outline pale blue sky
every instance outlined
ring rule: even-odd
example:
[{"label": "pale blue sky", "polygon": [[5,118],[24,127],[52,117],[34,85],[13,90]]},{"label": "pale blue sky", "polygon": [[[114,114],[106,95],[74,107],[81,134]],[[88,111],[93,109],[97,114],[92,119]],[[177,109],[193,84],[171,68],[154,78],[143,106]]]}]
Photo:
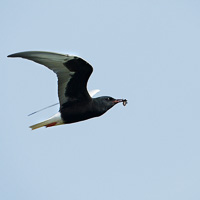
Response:
[{"label": "pale blue sky", "polygon": [[[154,0],[128,1],[109,0],[89,1],[69,1],[65,0],[47,1],[7,0],[0,3],[0,17],[1,31],[0,44],[1,73],[0,77],[2,94],[1,99],[0,166],[0,199],[5,200],[67,200],[112,200],[162,200],[200,200],[200,126],[200,61],[199,57],[200,49],[200,0],[178,0],[158,1]],[[109,95],[118,98],[128,98],[128,106],[117,105],[102,117],[89,120],[79,123],[32,131],[28,127],[33,124],[45,119],[57,112],[58,106],[37,114],[31,117],[26,117],[29,113],[54,103],[58,102],[56,77],[53,73],[41,65],[22,59],[8,59],[6,55],[27,50],[40,50],[79,55],[93,65],[94,71],[89,81],[88,89],[101,89],[97,96]]]}]

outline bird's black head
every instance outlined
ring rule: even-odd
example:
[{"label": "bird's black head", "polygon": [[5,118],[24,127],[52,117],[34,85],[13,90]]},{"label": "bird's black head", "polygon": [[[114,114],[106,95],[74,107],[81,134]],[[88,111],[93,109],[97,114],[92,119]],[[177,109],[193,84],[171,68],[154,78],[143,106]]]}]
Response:
[{"label": "bird's black head", "polygon": [[111,108],[115,105],[120,102],[123,102],[127,100],[121,99],[115,99],[109,96],[101,96],[103,97],[94,98],[94,99],[96,106],[94,107],[97,107],[99,112],[101,113],[99,114],[102,114],[109,110]]}]

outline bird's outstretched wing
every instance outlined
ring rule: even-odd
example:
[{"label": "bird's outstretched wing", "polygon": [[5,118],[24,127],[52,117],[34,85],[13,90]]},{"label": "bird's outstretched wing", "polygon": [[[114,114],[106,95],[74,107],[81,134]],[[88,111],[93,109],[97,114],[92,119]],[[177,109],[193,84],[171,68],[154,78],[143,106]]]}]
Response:
[{"label": "bird's outstretched wing", "polygon": [[45,66],[56,73],[58,78],[58,94],[59,98],[60,106],[68,102],[79,101],[89,101],[91,98],[87,90],[87,83],[90,76],[93,70],[92,66],[84,60],[81,58],[74,56],[67,55],[49,52],[35,51],[29,51],[25,52],[22,52],[13,54],[8,56],[9,57],[19,57],[31,60],[37,63],[41,64]]}]

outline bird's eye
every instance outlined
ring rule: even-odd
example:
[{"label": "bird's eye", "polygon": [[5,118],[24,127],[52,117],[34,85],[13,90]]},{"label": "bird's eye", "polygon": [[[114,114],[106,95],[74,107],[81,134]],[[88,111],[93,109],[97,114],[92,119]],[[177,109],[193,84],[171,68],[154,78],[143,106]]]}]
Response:
[{"label": "bird's eye", "polygon": [[109,97],[105,99],[108,101],[111,101],[113,99]]}]

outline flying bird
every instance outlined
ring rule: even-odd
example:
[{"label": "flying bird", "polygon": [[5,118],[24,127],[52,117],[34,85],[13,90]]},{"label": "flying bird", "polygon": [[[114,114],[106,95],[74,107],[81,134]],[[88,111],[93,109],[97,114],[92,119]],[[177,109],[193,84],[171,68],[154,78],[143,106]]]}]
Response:
[{"label": "flying bird", "polygon": [[33,130],[44,126],[46,127],[50,127],[58,125],[65,124],[73,123],[89,119],[95,117],[101,116],[103,114],[115,105],[120,102],[122,102],[124,106],[128,103],[126,99],[116,99],[109,96],[104,96],[96,98],[91,98],[100,90],[87,91],[87,83],[89,78],[93,71],[92,66],[87,62],[81,58],[76,56],[55,53],[51,52],[35,51],[28,51],[26,52],[22,52],[9,55],[8,57],[19,57],[34,61],[35,62],[44,65],[55,73],[56,73],[58,80],[58,94],[60,107],[59,112],[54,115],[48,119],[44,121],[31,126],[29,127]]}]

